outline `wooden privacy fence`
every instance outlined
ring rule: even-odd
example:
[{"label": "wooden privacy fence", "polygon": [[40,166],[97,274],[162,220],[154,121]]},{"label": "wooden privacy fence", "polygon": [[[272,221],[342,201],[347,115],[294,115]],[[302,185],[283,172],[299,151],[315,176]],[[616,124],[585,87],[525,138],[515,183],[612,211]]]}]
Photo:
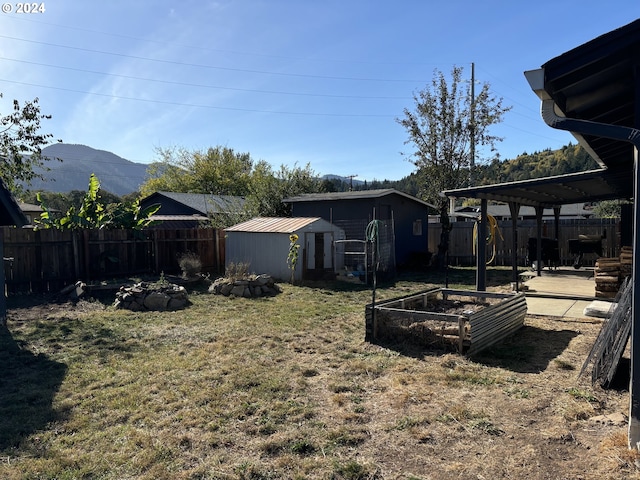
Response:
[{"label": "wooden privacy fence", "polygon": [[[560,258],[560,265],[571,266],[575,258],[569,252],[569,239],[576,239],[581,235],[602,235],[606,232],[606,238],[602,241],[604,257],[611,257],[620,255],[619,224],[619,219],[565,219],[559,221],[558,243]],[[471,221],[454,222],[449,241],[449,264],[456,266],[473,266],[476,261],[473,249],[474,234],[473,229],[475,222]],[[504,266],[512,266],[512,239],[514,234],[511,221],[502,221],[498,223],[501,236],[496,233],[495,258],[491,265]],[[537,232],[537,222],[533,220],[520,220],[517,227],[517,257],[519,266],[526,266],[527,250],[527,242],[529,238],[536,238]],[[429,251],[435,254],[438,250],[437,246],[440,241],[441,223],[430,223],[428,228],[429,244]],[[543,221],[542,237],[555,238],[555,221]],[[582,265],[589,266],[595,266],[596,255],[586,254]],[[491,259],[494,253],[491,245],[487,250],[487,260]]]},{"label": "wooden privacy fence", "polygon": [[217,229],[152,229],[140,231],[132,230],[89,230],[63,231],[51,229],[38,230],[3,227],[1,231],[4,249],[7,294],[59,291],[65,286],[79,281],[94,282],[145,274],[180,274],[179,259],[183,254],[192,253],[200,257],[203,273],[217,274],[224,271],[224,231]]}]

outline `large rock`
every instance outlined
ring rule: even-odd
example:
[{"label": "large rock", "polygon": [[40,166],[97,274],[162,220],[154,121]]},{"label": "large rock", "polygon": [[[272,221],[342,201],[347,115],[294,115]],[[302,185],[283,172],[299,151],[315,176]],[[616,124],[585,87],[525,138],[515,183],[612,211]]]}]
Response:
[{"label": "large rock", "polygon": [[150,291],[144,298],[143,306],[148,310],[159,311],[163,311],[167,309],[167,306],[170,300],[170,296],[165,293],[158,291]]},{"label": "large rock", "polygon": [[185,288],[174,284],[160,285],[141,282],[132,286],[124,286],[117,292],[114,307],[118,309],[126,309],[134,311],[154,311],[177,310],[185,308],[188,304],[188,295]]},{"label": "large rock", "polygon": [[209,288],[210,293],[226,296],[253,298],[265,296],[272,296],[281,292],[280,287],[276,284],[271,276],[263,274],[261,275],[235,280],[232,280],[224,277],[216,279]]}]

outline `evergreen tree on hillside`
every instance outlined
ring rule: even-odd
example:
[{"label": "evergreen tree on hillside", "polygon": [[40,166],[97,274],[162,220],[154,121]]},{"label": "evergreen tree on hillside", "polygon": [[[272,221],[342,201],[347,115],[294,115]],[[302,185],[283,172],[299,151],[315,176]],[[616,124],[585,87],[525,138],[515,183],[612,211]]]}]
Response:
[{"label": "evergreen tree on hillside", "polygon": [[599,168],[597,164],[581,146],[576,144],[569,144],[558,150],[547,149],[530,154],[524,153],[514,159],[501,162],[496,161],[478,168],[478,184],[487,185],[560,175],[590,170]]},{"label": "evergreen tree on hillside", "polygon": [[[548,149],[530,154],[525,152],[514,159],[501,161],[495,157],[490,163],[477,166],[476,181],[477,185],[488,185],[581,172],[599,168],[599,166],[580,145],[571,143],[557,150]],[[367,185],[363,185],[361,189],[393,188],[397,190],[417,197],[421,188],[421,181],[419,175],[414,172],[408,176],[396,181],[383,180],[383,181],[374,180]]]}]

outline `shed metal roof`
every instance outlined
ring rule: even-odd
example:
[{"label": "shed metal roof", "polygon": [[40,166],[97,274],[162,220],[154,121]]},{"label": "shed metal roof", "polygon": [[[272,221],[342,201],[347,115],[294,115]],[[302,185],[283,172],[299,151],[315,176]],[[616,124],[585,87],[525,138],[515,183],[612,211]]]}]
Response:
[{"label": "shed metal roof", "polygon": [[304,194],[284,199],[284,203],[310,202],[325,201],[341,201],[359,199],[374,199],[383,197],[389,195],[398,195],[407,199],[431,208],[437,209],[438,208],[418,198],[403,192],[393,189],[375,189],[373,190],[350,191],[344,192],[336,192],[316,193]]},{"label": "shed metal roof", "polygon": [[226,213],[241,209],[244,205],[245,201],[244,197],[224,195],[217,195],[197,193],[183,193],[162,191],[158,191],[150,195],[144,199],[146,201],[151,200],[155,201],[156,197],[166,197],[189,207],[204,215],[222,213]]},{"label": "shed metal roof", "polygon": [[245,232],[280,233],[291,234],[312,224],[318,221],[325,221],[318,217],[295,217],[291,218],[277,217],[257,217],[225,229],[228,232]]}]

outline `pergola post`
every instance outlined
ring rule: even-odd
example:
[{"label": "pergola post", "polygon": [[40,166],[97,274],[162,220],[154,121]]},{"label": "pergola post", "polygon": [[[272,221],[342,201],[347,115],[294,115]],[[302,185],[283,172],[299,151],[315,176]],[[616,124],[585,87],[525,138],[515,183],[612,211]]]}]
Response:
[{"label": "pergola post", "polygon": [[542,220],[544,209],[544,207],[538,206],[535,207],[537,227],[536,232],[537,243],[536,254],[536,268],[537,276],[541,276],[542,268]]},{"label": "pergola post", "polygon": [[633,239],[632,296],[630,354],[630,385],[629,390],[630,396],[628,438],[629,448],[640,450],[640,326],[638,322],[640,303],[640,286],[638,282],[640,278],[640,237],[640,212],[638,206],[638,201],[640,193],[640,173],[638,163],[638,148],[634,146],[634,204]]},{"label": "pergola post", "polygon": [[486,255],[487,221],[487,199],[481,199],[480,217],[478,223],[476,243],[477,241],[477,253],[476,257],[477,261],[476,276],[476,291],[486,291]]},{"label": "pergola post", "polygon": [[561,210],[561,206],[554,206],[553,209],[554,213],[555,227],[555,237],[554,235],[555,240],[559,240],[559,219]]},{"label": "pergola post", "polygon": [[511,257],[512,267],[512,282],[515,282],[516,291],[519,291],[518,262],[517,250],[518,244],[518,231],[517,229],[520,204],[512,201],[508,203],[510,211],[512,227],[512,253]]}]

